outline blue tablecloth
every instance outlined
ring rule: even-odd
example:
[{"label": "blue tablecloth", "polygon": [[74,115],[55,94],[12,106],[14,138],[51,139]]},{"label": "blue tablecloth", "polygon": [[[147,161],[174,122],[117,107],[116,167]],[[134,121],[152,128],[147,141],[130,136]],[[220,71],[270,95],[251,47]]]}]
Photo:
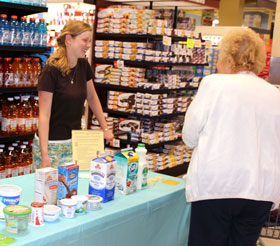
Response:
[{"label": "blue tablecloth", "polygon": [[[190,204],[186,204],[184,192],[184,183],[182,179],[167,176],[153,173],[149,173],[149,177],[159,175],[169,179],[179,181],[180,184],[173,186],[164,184],[159,181],[156,185],[129,195],[115,194],[115,200],[101,204],[101,208],[97,211],[88,211],[87,214],[77,216],[72,219],[68,219],[61,217],[55,223],[47,223],[42,227],[35,227],[29,226],[27,234],[22,235],[10,234],[5,231],[5,222],[0,222],[0,233],[12,236],[18,239],[16,243],[10,244],[14,246],[26,245],[29,246],[41,246],[45,245],[52,246],[82,246],[86,245],[115,246],[175,246],[187,245],[188,234],[190,215]],[[24,189],[21,195],[20,204],[29,205],[33,202],[34,190],[34,174],[31,174],[18,177],[0,180],[0,184],[13,184],[21,186]],[[89,181],[87,178],[79,178],[78,194],[87,194]]]}]

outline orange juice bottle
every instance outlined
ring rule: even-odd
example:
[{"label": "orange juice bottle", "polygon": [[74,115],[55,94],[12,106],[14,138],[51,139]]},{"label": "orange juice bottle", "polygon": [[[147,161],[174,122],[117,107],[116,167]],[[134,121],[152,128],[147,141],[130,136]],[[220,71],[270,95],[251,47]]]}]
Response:
[{"label": "orange juice bottle", "polygon": [[33,69],[32,67],[31,58],[24,58],[26,59],[27,67],[27,72],[29,80],[27,86],[30,87],[31,87],[34,82],[33,83],[34,79]]},{"label": "orange juice bottle", "polygon": [[28,97],[26,97],[23,99],[22,112],[23,116],[25,119],[25,133],[31,133],[32,131],[32,120],[31,116],[32,116],[31,106],[29,102],[28,101]]},{"label": "orange juice bottle", "polygon": [[7,110],[11,113],[9,114],[10,116],[10,134],[13,135],[17,133],[17,117],[16,106],[14,102],[14,98],[13,97],[10,103],[9,110]]},{"label": "orange juice bottle", "polygon": [[21,72],[22,74],[22,79],[23,87],[27,87],[31,84],[30,83],[28,71],[28,62],[30,58],[24,58],[21,64],[22,68]]},{"label": "orange juice bottle", "polygon": [[24,168],[27,162],[26,146],[24,145],[20,145],[20,151],[18,157],[18,166],[19,170],[18,174],[19,176],[24,175]]},{"label": "orange juice bottle", "polygon": [[20,121],[19,112],[21,104],[20,101],[20,96],[14,96],[14,101],[16,113],[17,129],[16,131],[18,134],[19,130],[19,125]]},{"label": "orange juice bottle", "polygon": [[5,57],[4,60],[3,66],[4,74],[3,87],[12,87],[14,86],[14,82],[12,66],[12,58],[10,57]]},{"label": "orange juice bottle", "polygon": [[2,179],[6,178],[5,162],[4,150],[0,148],[0,179]]},{"label": "orange juice bottle", "polygon": [[21,102],[18,107],[18,134],[21,135],[25,133],[25,123],[26,125],[25,121],[26,123],[25,117],[23,113],[23,102]]},{"label": "orange juice bottle", "polygon": [[20,66],[21,58],[17,57],[18,58],[14,58],[14,62],[12,64],[12,68],[14,79],[14,87],[19,87],[20,83],[21,78],[20,71]]},{"label": "orange juice bottle", "polygon": [[38,102],[39,98],[38,97],[34,97],[34,102],[32,106],[32,121],[33,119],[32,128],[32,132],[34,133],[38,130],[39,120],[39,100]]},{"label": "orange juice bottle", "polygon": [[5,164],[6,174],[6,178],[12,177],[12,169],[14,166],[14,165],[16,158],[14,151],[14,147],[10,147],[12,146],[8,147],[8,150],[5,155]]},{"label": "orange juice bottle", "polygon": [[33,86],[37,86],[38,84],[38,78],[41,72],[42,67],[41,69],[40,59],[39,58],[35,58],[33,59],[34,67],[34,81]]},{"label": "orange juice bottle", "polygon": [[11,103],[12,105],[13,99],[14,98],[8,97],[7,101],[3,104],[2,115],[1,133],[4,135],[9,135],[11,131],[11,120],[12,116],[10,108]]}]

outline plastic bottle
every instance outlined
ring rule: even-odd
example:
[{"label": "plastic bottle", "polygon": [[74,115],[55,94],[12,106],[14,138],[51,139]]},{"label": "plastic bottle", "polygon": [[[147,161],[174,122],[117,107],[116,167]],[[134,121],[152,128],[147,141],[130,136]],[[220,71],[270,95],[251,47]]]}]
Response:
[{"label": "plastic bottle", "polygon": [[12,15],[10,20],[9,23],[9,33],[10,31],[9,40],[9,45],[15,46],[19,46],[20,44],[20,28],[19,24],[17,20],[17,16],[16,15]]},{"label": "plastic bottle", "polygon": [[12,58],[10,57],[6,57],[5,56],[3,65],[4,75],[4,80],[3,84],[4,86],[2,87],[8,87],[6,88],[13,87],[14,87],[14,79],[12,67]]},{"label": "plastic bottle", "polygon": [[12,168],[14,167],[14,163],[16,159],[15,153],[14,152],[14,148],[12,147],[8,147],[8,151],[6,152],[5,159],[5,166],[6,174],[6,178],[12,177]]},{"label": "plastic bottle", "polygon": [[33,84],[32,86],[36,87],[38,84],[38,79],[39,75],[41,72],[41,65],[39,61],[41,60],[38,58],[34,58],[33,61]]},{"label": "plastic bottle", "polygon": [[0,45],[9,45],[9,26],[7,18],[7,15],[5,14],[1,14],[0,17]]},{"label": "plastic bottle", "polygon": [[31,86],[30,78],[29,77],[28,64],[30,60],[30,58],[24,58],[21,64],[21,78],[23,87],[26,87]]},{"label": "plastic bottle", "polygon": [[18,107],[18,134],[21,135],[25,134],[25,128],[26,122],[25,115],[23,113],[23,100]]},{"label": "plastic bottle", "polygon": [[14,114],[16,114],[17,128],[16,132],[19,133],[20,116],[19,118],[19,116],[21,103],[20,100],[20,96],[14,96],[14,101],[16,113]]},{"label": "plastic bottle", "polygon": [[25,119],[25,131],[23,132],[27,133],[27,134],[32,132],[32,120],[31,115],[32,117],[32,111],[31,111],[32,109],[30,104],[28,100],[30,98],[26,97],[24,98],[23,99],[22,112],[23,116]]},{"label": "plastic bottle", "polygon": [[11,99],[9,108],[8,112],[9,110],[10,120],[10,135],[15,135],[17,132],[17,113],[16,106],[14,100],[14,98],[12,98],[12,101]]},{"label": "plastic bottle", "polygon": [[46,47],[47,45],[47,27],[45,21],[45,19],[39,19],[38,27],[39,39],[39,46],[42,47]]},{"label": "plastic bottle", "polygon": [[32,157],[32,150],[28,142],[29,141],[23,141],[23,143],[26,147],[25,151],[26,155],[26,163],[24,167],[24,174],[27,174],[32,173],[32,166],[33,162]]},{"label": "plastic bottle", "polygon": [[37,97],[34,97],[34,102],[32,106],[33,106],[32,113],[32,121],[33,119],[32,128],[32,132],[34,133],[38,130],[39,120],[39,97],[35,96]]},{"label": "plastic bottle", "polygon": [[4,58],[0,57],[0,88],[3,87],[4,76],[2,75],[4,75],[3,71],[4,73],[3,68],[3,59]]},{"label": "plastic bottle", "polygon": [[11,118],[13,117],[13,113],[11,109],[11,106],[13,102],[13,98],[9,97],[7,101],[3,106],[2,113],[2,118],[1,133],[4,135],[10,135],[11,133]]},{"label": "plastic bottle", "polygon": [[39,46],[39,37],[38,26],[35,21],[37,20],[34,18],[30,18],[29,26],[30,38],[31,42],[31,46],[34,47]]},{"label": "plastic bottle", "polygon": [[18,58],[14,58],[14,62],[12,64],[12,69],[14,81],[14,87],[20,87],[21,79],[20,68],[21,58],[17,57]]},{"label": "plastic bottle", "polygon": [[20,31],[20,35],[21,41],[20,45],[23,46],[31,46],[30,36],[29,27],[27,22],[27,18],[24,16],[22,17],[21,18],[21,19],[19,23]]},{"label": "plastic bottle", "polygon": [[138,144],[137,148],[135,150],[136,154],[139,156],[139,160],[137,176],[137,189],[143,189],[147,187],[147,186],[148,166],[146,161],[146,157],[147,149],[145,148],[145,144]]},{"label": "plastic bottle", "polygon": [[27,164],[28,152],[27,154],[26,146],[24,145],[20,145],[20,151],[18,157],[18,162],[19,172],[18,174],[19,176],[24,175],[24,169]]},{"label": "plastic bottle", "polygon": [[2,179],[6,178],[5,162],[4,151],[1,147],[0,150],[0,179]]}]

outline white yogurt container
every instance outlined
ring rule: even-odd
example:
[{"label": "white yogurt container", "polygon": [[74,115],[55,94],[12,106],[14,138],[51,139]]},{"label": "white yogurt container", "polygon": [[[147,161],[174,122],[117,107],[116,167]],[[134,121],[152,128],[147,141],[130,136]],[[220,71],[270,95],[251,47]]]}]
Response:
[{"label": "white yogurt container", "polygon": [[0,218],[2,219],[5,217],[3,212],[3,208],[9,205],[18,205],[20,200],[20,195],[22,191],[22,188],[16,185],[4,184],[2,185],[0,185]]},{"label": "white yogurt container", "polygon": [[83,195],[75,195],[71,197],[73,199],[77,201],[77,203],[75,213],[80,214],[82,214],[86,212],[87,205],[88,201],[88,197]]},{"label": "white yogurt container", "polygon": [[62,211],[62,216],[66,218],[73,218],[75,214],[76,206],[78,202],[76,200],[72,199],[62,199],[61,201],[60,199],[60,204]]},{"label": "white yogurt container", "polygon": [[95,210],[99,209],[101,203],[103,199],[102,198],[102,197],[95,195],[89,195],[87,196],[88,198],[87,209],[90,210]]}]

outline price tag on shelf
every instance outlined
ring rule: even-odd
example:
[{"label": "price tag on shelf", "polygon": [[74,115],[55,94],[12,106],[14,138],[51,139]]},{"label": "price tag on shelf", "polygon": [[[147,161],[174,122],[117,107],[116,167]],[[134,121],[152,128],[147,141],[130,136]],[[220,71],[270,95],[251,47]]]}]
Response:
[{"label": "price tag on shelf", "polygon": [[187,40],[187,48],[194,48],[194,39],[191,38]]},{"label": "price tag on shelf", "polygon": [[163,41],[162,39],[163,44],[167,46],[171,46],[172,42],[172,38],[168,36],[163,36]]},{"label": "price tag on shelf", "polygon": [[116,68],[123,69],[124,67],[124,60],[117,60],[115,61],[114,62],[114,67]]},{"label": "price tag on shelf", "polygon": [[201,41],[197,39],[195,40],[194,41],[194,47],[199,48],[201,47]]}]

